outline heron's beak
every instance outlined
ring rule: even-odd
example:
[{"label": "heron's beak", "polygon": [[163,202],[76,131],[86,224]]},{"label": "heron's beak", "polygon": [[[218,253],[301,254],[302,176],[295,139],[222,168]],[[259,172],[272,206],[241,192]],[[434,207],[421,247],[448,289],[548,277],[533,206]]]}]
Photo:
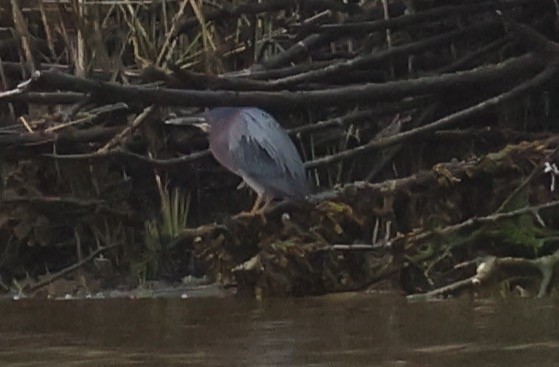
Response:
[{"label": "heron's beak", "polygon": [[211,128],[210,124],[206,122],[202,122],[200,123],[193,123],[192,125],[200,129],[205,133],[209,133]]},{"label": "heron's beak", "polygon": [[184,126],[188,126],[195,127],[201,130],[206,133],[209,133],[210,129],[210,124],[206,122],[206,119],[202,116],[189,116],[185,117],[175,117],[165,120],[165,124],[169,125]]}]

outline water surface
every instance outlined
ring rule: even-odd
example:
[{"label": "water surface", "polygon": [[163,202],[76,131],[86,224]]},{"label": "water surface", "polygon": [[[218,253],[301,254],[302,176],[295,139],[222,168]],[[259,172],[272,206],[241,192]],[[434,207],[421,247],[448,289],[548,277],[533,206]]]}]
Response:
[{"label": "water surface", "polygon": [[446,366],[559,366],[559,332],[556,321],[559,317],[559,307],[551,300],[533,300],[521,299],[502,301],[449,300],[425,303],[409,303],[400,295],[378,294],[347,294],[334,296],[287,300],[275,299],[261,302],[238,298],[144,299],[85,300],[81,301],[43,301],[29,300],[0,302],[0,366]]}]

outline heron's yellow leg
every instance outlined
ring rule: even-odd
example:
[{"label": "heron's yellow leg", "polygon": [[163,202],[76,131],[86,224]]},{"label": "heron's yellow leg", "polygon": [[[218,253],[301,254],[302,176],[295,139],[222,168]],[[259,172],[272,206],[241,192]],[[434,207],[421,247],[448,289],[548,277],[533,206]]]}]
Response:
[{"label": "heron's yellow leg", "polygon": [[258,216],[261,218],[263,223],[266,224],[267,221],[265,217],[264,212],[263,210],[268,206],[269,202],[267,199],[263,206],[261,206],[264,197],[258,196],[252,208],[249,212],[242,212],[236,215],[235,217],[240,218],[246,218]]},{"label": "heron's yellow leg", "polygon": [[[267,222],[265,212],[270,205],[272,201],[272,199],[267,197],[264,201],[263,205],[259,208],[255,210],[251,211],[249,215],[260,216],[260,219],[261,217],[263,223],[266,224]],[[261,203],[263,200],[263,198],[260,198]]]},{"label": "heron's yellow leg", "polygon": [[254,213],[258,211],[258,209],[260,206],[262,202],[263,198],[259,195],[258,195],[252,208],[250,211],[250,213]]},{"label": "heron's yellow leg", "polygon": [[263,205],[262,205],[258,211],[259,212],[263,214],[265,211],[270,205],[272,201],[272,199],[270,198],[266,198]]}]

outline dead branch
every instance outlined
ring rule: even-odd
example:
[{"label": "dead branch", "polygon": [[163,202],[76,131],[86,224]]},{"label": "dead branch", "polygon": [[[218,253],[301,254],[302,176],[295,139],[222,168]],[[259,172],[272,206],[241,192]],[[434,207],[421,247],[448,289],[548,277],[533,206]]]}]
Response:
[{"label": "dead branch", "polygon": [[[252,67],[256,70],[266,69],[267,70],[285,66],[296,59],[300,57],[308,54],[311,49],[318,47],[338,38],[345,36],[340,32],[315,32],[317,33],[312,33],[296,43],[284,51],[275,55]],[[353,17],[350,17],[342,22],[343,24],[348,23],[348,24],[361,21],[366,21],[376,19],[382,19],[384,16],[384,12],[378,9],[374,9],[369,11],[362,11]],[[398,3],[396,4],[391,4],[389,11],[397,7],[398,7],[398,13],[402,13],[404,9],[403,4]]]},{"label": "dead branch", "polygon": [[25,197],[13,196],[7,197],[4,195],[0,201],[6,204],[13,204],[18,203],[40,205],[56,205],[60,204],[84,209],[90,209],[98,207],[104,203],[104,201],[100,200],[89,199],[73,197],[57,197],[47,196]]},{"label": "dead branch", "polygon": [[431,93],[447,93],[451,90],[477,86],[478,88],[496,83],[504,79],[517,78],[528,75],[541,68],[540,60],[529,54],[499,64],[464,72],[419,78],[414,80],[388,82],[381,84],[369,84],[336,88],[305,92],[256,92],[206,91],[182,90],[123,85],[93,81],[57,72],[45,71],[37,71],[34,76],[37,84],[44,87],[86,93],[92,93],[92,97],[100,101],[118,101],[134,104],[155,104],[163,106],[256,106],[274,109],[283,108],[296,108],[306,106],[340,105],[392,98]]},{"label": "dead branch", "polygon": [[23,289],[24,292],[31,293],[36,291],[50,284],[54,281],[71,273],[77,270],[91,261],[97,256],[107,251],[120,245],[121,244],[118,243],[100,247],[93,251],[86,257],[74,264],[55,273],[51,275],[47,278],[37,283]]},{"label": "dead branch", "polygon": [[45,154],[42,156],[59,160],[94,160],[121,159],[125,161],[143,164],[155,168],[167,168],[185,165],[189,165],[198,161],[211,157],[211,154],[209,150],[205,150],[176,158],[162,159],[157,159],[148,157],[127,151],[120,148],[117,148],[101,154],[96,152],[84,154],[68,154],[64,155],[52,154]]},{"label": "dead branch", "polygon": [[0,146],[27,145],[36,145],[58,143],[99,142],[109,139],[122,130],[122,127],[93,127],[88,129],[78,130],[67,130],[60,132],[55,132],[47,133],[41,132],[13,135],[0,135]]},{"label": "dead branch", "polygon": [[468,54],[452,63],[441,68],[433,72],[433,74],[442,74],[465,69],[467,67],[474,63],[479,64],[483,60],[485,56],[503,48],[508,45],[513,41],[511,37],[504,37],[502,38],[490,43],[476,51]]},{"label": "dead branch", "polygon": [[123,103],[114,103],[116,104],[102,106],[90,110],[85,113],[80,114],[80,116],[74,120],[61,123],[47,128],[42,131],[44,133],[49,133],[53,132],[70,127],[74,127],[78,125],[89,123],[93,123],[99,120],[109,114],[118,111],[125,111],[129,109],[127,105]]},{"label": "dead branch", "polygon": [[87,99],[88,97],[86,94],[73,92],[27,92],[23,93],[10,95],[3,99],[7,102],[24,102],[39,105],[65,105],[78,103]]},{"label": "dead branch", "polygon": [[556,156],[559,151],[559,146],[547,155],[546,159],[542,160],[539,164],[535,166],[528,176],[524,179],[522,183],[516,187],[516,188],[503,202],[495,212],[496,213],[502,213],[510,202],[515,198],[516,198],[518,194],[524,190],[530,182],[537,174],[543,170],[545,163],[550,161],[552,157]]},{"label": "dead branch", "polygon": [[[205,19],[208,21],[224,21],[230,18],[238,17],[242,15],[255,15],[263,13],[267,13],[295,8],[300,4],[295,0],[267,0],[267,1],[256,3],[242,3],[233,7],[225,3],[218,9],[205,11]],[[311,0],[306,3],[307,7],[317,10],[322,10],[329,9],[342,12],[354,11],[356,8],[350,4],[340,3],[336,1],[326,0]],[[199,24],[197,17],[190,17],[182,20],[179,28],[177,32],[179,34],[185,32]]]},{"label": "dead branch", "polygon": [[151,116],[156,109],[153,105],[148,107],[141,113],[140,113],[130,125],[118,134],[101,148],[96,153],[101,154],[107,153],[111,149],[118,145],[123,144],[124,140],[130,136],[138,127]]},{"label": "dead branch", "polygon": [[15,26],[18,36],[21,41],[21,48],[23,49],[26,61],[28,67],[31,71],[32,74],[35,69],[35,62],[33,54],[31,47],[30,35],[27,23],[24,18],[21,10],[19,7],[19,3],[15,0],[11,0],[11,4],[13,17]]},{"label": "dead branch", "polygon": [[399,16],[394,18],[362,22],[355,22],[340,24],[325,24],[318,27],[319,31],[331,32],[343,35],[352,34],[357,34],[361,32],[368,32],[381,31],[389,28],[394,30],[427,21],[436,20],[454,15],[472,14],[483,11],[500,9],[505,10],[514,7],[525,5],[532,5],[538,2],[545,2],[545,0],[529,1],[531,0],[510,0],[497,3],[493,2],[489,2],[473,4],[444,6],[437,7],[433,9]]},{"label": "dead branch", "polygon": [[408,299],[413,301],[434,299],[435,298],[458,292],[459,291],[486,283],[494,274],[496,270],[496,265],[497,259],[494,257],[487,257],[477,268],[476,275],[471,277],[425,293],[419,294],[412,294],[407,296]]},{"label": "dead branch", "polygon": [[548,60],[555,59],[559,56],[559,45],[556,43],[551,41],[530,27],[519,23],[508,17],[502,16],[506,26],[512,30],[514,35],[522,42]]},{"label": "dead branch", "polygon": [[539,222],[541,218],[538,213],[543,210],[554,208],[559,206],[559,201],[553,201],[548,203],[526,207],[508,212],[504,212],[483,217],[474,217],[460,223],[444,227],[436,230],[417,233],[412,233],[408,235],[402,235],[392,239],[389,244],[392,246],[399,242],[420,242],[425,240],[434,236],[447,236],[453,233],[482,224],[495,223],[501,220],[515,217],[527,214],[531,214],[538,217]]},{"label": "dead branch", "polygon": [[171,67],[175,76],[191,89],[232,90],[244,91],[251,90],[267,90],[280,89],[269,82],[250,79],[242,77],[214,76],[188,71],[175,67]]},{"label": "dead branch", "polygon": [[416,98],[400,101],[394,104],[382,104],[374,108],[362,109],[358,109],[342,116],[296,127],[288,130],[288,133],[293,137],[298,137],[313,133],[330,128],[347,128],[349,124],[357,123],[362,120],[370,120],[378,116],[401,112],[414,109],[419,107],[425,103],[427,98]]},{"label": "dead branch", "polygon": [[559,71],[558,67],[551,65],[533,78],[518,85],[514,88],[508,91],[466,109],[452,114],[426,125],[381,139],[372,141],[359,147],[336,154],[310,161],[304,164],[307,169],[329,164],[345,159],[359,155],[372,150],[392,145],[420,137],[430,134],[439,129],[451,126],[493,108],[498,105],[504,102],[517,97],[549,82]]},{"label": "dead branch", "polygon": [[290,86],[302,83],[320,80],[335,75],[338,77],[342,77],[349,72],[366,67],[370,67],[398,57],[403,57],[429,49],[442,46],[454,40],[464,37],[474,37],[484,33],[494,31],[498,26],[497,22],[491,21],[472,25],[472,26],[456,30],[408,44],[402,46],[392,47],[380,52],[362,56],[330,65],[321,69],[298,74],[283,78],[274,80],[272,85],[283,86]]},{"label": "dead branch", "polygon": [[511,257],[501,257],[489,256],[480,260],[475,275],[471,277],[433,290],[422,294],[413,294],[406,296],[410,300],[427,300],[449,295],[469,288],[480,287],[505,270],[512,270],[516,277],[524,270],[533,270],[538,271],[541,275],[541,280],[537,297],[544,297],[548,292],[556,266],[559,264],[559,250],[552,254],[547,256],[543,256],[536,259],[531,259]]},{"label": "dead branch", "polygon": [[8,100],[9,98],[14,96],[23,94],[28,89],[31,82],[31,80],[27,80],[17,85],[19,86],[14,89],[1,92],[0,93],[0,100]]}]

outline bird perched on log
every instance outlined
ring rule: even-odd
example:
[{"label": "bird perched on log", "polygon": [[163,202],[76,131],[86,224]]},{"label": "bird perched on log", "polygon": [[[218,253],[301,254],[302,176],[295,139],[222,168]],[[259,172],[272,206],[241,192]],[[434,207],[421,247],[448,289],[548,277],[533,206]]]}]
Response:
[{"label": "bird perched on log", "polygon": [[298,151],[286,132],[273,117],[262,109],[251,107],[238,108],[234,107],[221,107],[208,110],[204,115],[205,121],[196,125],[209,134],[209,140],[210,150],[217,161],[226,168],[243,179],[246,184],[256,192],[257,197],[250,214],[262,214],[274,199],[285,199],[296,202],[303,202],[308,192],[308,188],[304,166]]}]

